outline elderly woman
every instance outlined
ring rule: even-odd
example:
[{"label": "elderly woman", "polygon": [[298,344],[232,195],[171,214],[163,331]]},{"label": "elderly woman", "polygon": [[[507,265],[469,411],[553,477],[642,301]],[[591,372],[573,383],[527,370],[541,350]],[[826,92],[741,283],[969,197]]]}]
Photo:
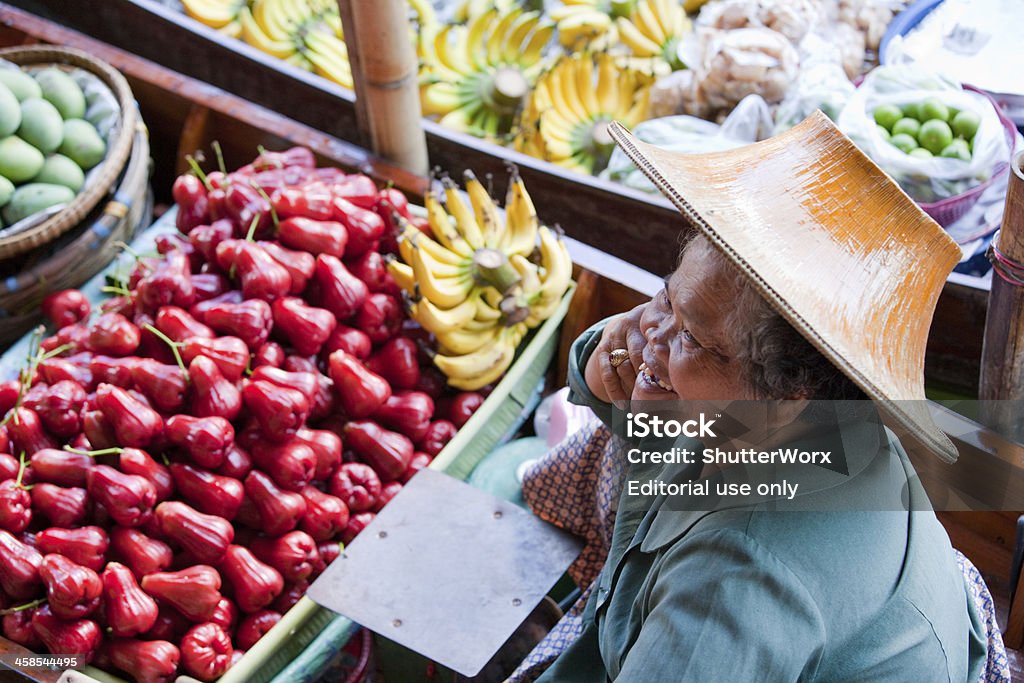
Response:
[{"label": "elderly woman", "polygon": [[[631,158],[678,207],[696,230],[663,290],[649,302],[588,331],[573,345],[569,379],[575,401],[591,406],[604,422],[569,439],[528,472],[523,493],[538,514],[586,537],[588,546],[573,571],[585,595],[510,680],[571,682],[842,681],[979,681],[986,655],[984,632],[946,535],[919,488],[902,489],[915,475],[900,442],[872,416],[881,415],[913,444],[949,461],[957,452],[923,410],[923,347],[939,288],[958,256],[954,243],[823,117],[817,115],[781,137],[741,150],[687,159],[643,144],[613,124],[612,134]],[[669,496],[630,495],[623,481],[637,474],[624,465],[623,433],[613,407],[634,410],[639,401],[716,402],[754,399],[780,408],[765,411],[772,445],[812,445],[841,432],[842,475],[830,470],[791,500],[741,499],[717,506],[680,505]],[[797,419],[813,402],[865,399],[852,418],[836,408],[830,421]],[[663,479],[712,478],[729,474],[699,465],[662,470]],[[903,493],[910,497],[905,509],[858,503]]]}]

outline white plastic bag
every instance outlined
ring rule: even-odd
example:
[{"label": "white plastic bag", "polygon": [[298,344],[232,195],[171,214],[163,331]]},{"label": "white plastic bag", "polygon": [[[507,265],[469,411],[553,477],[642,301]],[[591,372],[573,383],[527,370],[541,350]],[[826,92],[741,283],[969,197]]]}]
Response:
[{"label": "white plastic bag", "polygon": [[[1007,163],[1010,155],[1006,132],[990,100],[981,94],[964,90],[950,80],[911,65],[891,65],[880,67],[871,72],[850,99],[839,118],[837,126],[885,171],[896,180],[911,197],[920,202],[934,202],[960,194],[989,179],[999,165]],[[921,102],[933,96],[948,106],[961,110],[972,110],[980,116],[981,122],[973,141],[972,159],[968,161],[938,157],[922,158],[909,156],[883,138],[873,117],[874,110],[885,103],[900,106]]]},{"label": "white plastic bag", "polygon": [[839,47],[827,41],[824,37],[812,32],[805,37],[800,46],[801,68],[796,81],[776,110],[773,134],[778,134],[791,128],[819,109],[835,122],[856,89],[847,77],[843,62],[843,55]]},{"label": "white plastic bag", "polygon": [[[662,118],[645,121],[635,127],[633,134],[641,140],[678,153],[694,154],[726,150],[752,143],[766,138],[771,134],[772,122],[770,108],[759,95],[749,95],[741,101],[721,125],[691,116],[683,115]],[[653,193],[658,192],[654,186],[620,149],[616,148],[613,152],[607,168],[602,172],[601,177],[618,181],[637,190]]]}]

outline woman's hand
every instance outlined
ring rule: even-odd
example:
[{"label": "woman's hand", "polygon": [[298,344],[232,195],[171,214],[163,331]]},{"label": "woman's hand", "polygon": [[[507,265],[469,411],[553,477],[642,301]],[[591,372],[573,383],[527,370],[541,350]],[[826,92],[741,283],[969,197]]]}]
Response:
[{"label": "woman's hand", "polygon": [[[642,354],[646,341],[640,330],[640,319],[647,304],[641,304],[630,311],[610,320],[605,327],[600,341],[588,360],[585,370],[585,378],[589,389],[600,400],[606,402],[625,401],[630,399],[636,379],[638,370],[643,361]],[[610,354],[615,349],[627,349],[629,358],[616,367],[612,366]]]}]

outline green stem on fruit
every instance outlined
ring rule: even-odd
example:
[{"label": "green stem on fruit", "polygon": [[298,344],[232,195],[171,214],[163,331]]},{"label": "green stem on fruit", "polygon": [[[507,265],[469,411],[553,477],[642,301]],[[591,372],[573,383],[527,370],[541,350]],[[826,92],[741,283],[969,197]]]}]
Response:
[{"label": "green stem on fruit", "polygon": [[490,248],[480,248],[474,254],[472,260],[473,275],[477,281],[494,286],[498,291],[504,294],[521,281],[520,275],[510,263],[506,255],[499,250]]},{"label": "green stem on fruit", "polygon": [[21,407],[25,396],[33,384],[33,379],[39,364],[44,361],[57,356],[73,347],[69,344],[64,344],[48,352],[42,352],[40,347],[45,328],[40,324],[32,333],[29,344],[29,350],[26,360],[26,364],[19,372],[18,378],[19,384],[19,392],[12,410],[0,422],[0,426],[4,426],[13,418],[15,424],[21,424],[17,409]]},{"label": "green stem on fruit", "polygon": [[211,144],[212,147],[216,156],[219,170],[225,175],[227,175],[226,167],[220,143],[215,139]]},{"label": "green stem on fruit", "polygon": [[206,174],[193,156],[187,154],[186,159],[192,171],[201,181],[208,192],[213,189],[211,184]]},{"label": "green stem on fruit", "polygon": [[178,349],[179,344],[171,339],[151,324],[146,324],[142,327],[151,332],[170,347],[175,359],[185,378],[186,384],[190,383],[190,378],[189,374]]},{"label": "green stem on fruit", "polygon": [[80,449],[69,445],[65,445],[63,450],[69,452],[88,456],[89,457],[97,457],[105,455],[118,454],[122,453],[124,449],[120,447],[111,447],[104,449],[92,450]]},{"label": "green stem on fruit", "polygon": [[121,286],[108,285],[101,288],[101,292],[116,294],[122,296],[128,296],[132,293],[125,287]]},{"label": "green stem on fruit", "polygon": [[[259,221],[259,214],[253,218],[246,234],[245,241],[250,242],[254,242],[254,237],[255,231]],[[234,276],[234,268],[233,266],[229,274],[232,279]]]},{"label": "green stem on fruit", "polygon": [[276,231],[279,225],[279,218],[275,208],[271,199],[263,188],[254,180],[250,180],[251,185],[261,196],[267,203],[270,210],[273,225]]},{"label": "green stem on fruit", "polygon": [[25,458],[26,454],[24,450],[22,450],[19,455],[19,467],[17,475],[15,484],[16,488],[23,488],[22,484],[24,472],[26,468],[26,460]]},{"label": "green stem on fruit", "polygon": [[40,598],[30,602],[1,610],[0,611],[0,616],[12,614],[22,611],[34,608],[46,603],[49,599],[45,598]]}]

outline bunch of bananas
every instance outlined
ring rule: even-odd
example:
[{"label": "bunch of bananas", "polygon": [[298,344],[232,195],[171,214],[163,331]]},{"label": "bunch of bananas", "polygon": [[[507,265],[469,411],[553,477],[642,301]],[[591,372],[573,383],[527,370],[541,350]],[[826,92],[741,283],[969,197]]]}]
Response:
[{"label": "bunch of bananas", "polygon": [[399,240],[400,259],[391,260],[388,267],[397,284],[408,293],[407,300],[411,317],[437,337],[438,351],[433,360],[454,388],[473,391],[497,380],[511,365],[517,346],[528,330],[553,315],[571,282],[572,262],[563,240],[552,230],[540,224],[532,202],[518,173],[513,172],[507,196],[504,221],[485,187],[468,171],[465,183],[471,206],[463,201],[455,183],[446,177],[443,182],[446,207],[434,191],[427,192],[425,201],[432,237],[409,225],[404,225]]},{"label": "bunch of bananas", "polygon": [[242,10],[248,7],[248,0],[182,0],[182,4],[186,14],[192,18],[231,37],[239,37],[241,30],[239,17]]},{"label": "bunch of bananas", "polygon": [[[350,89],[354,86],[337,0],[182,0],[186,13],[201,22],[229,36],[238,38],[266,53]],[[410,32],[421,58],[425,56],[424,50],[437,29],[437,20],[430,0],[409,0],[414,27]]]},{"label": "bunch of bananas", "polygon": [[606,167],[614,145],[606,127],[614,119],[630,128],[646,118],[652,76],[634,69],[622,68],[608,52],[594,55],[575,55],[562,57],[539,78],[521,117],[515,143],[517,150],[571,169],[586,173],[598,173]]},{"label": "bunch of bananas", "polygon": [[421,100],[424,115],[440,115],[440,124],[496,141],[508,135],[523,97],[528,93],[543,66],[542,52],[554,32],[554,24],[541,18],[541,13],[515,7],[504,12],[495,7],[473,18],[468,25],[449,25],[436,32],[427,68],[421,75]]},{"label": "bunch of bananas", "polygon": [[680,44],[691,31],[692,25],[682,4],[677,0],[637,0],[636,5],[629,17],[620,17],[616,19],[621,41],[627,45],[636,57],[661,59],[674,70],[686,68],[679,54]]},{"label": "bunch of bananas", "polygon": [[556,23],[559,41],[563,47],[569,50],[583,49],[600,50],[613,46],[618,42],[618,34],[615,19],[619,17],[629,17],[637,0],[563,0],[562,5],[551,9],[549,14]]}]

